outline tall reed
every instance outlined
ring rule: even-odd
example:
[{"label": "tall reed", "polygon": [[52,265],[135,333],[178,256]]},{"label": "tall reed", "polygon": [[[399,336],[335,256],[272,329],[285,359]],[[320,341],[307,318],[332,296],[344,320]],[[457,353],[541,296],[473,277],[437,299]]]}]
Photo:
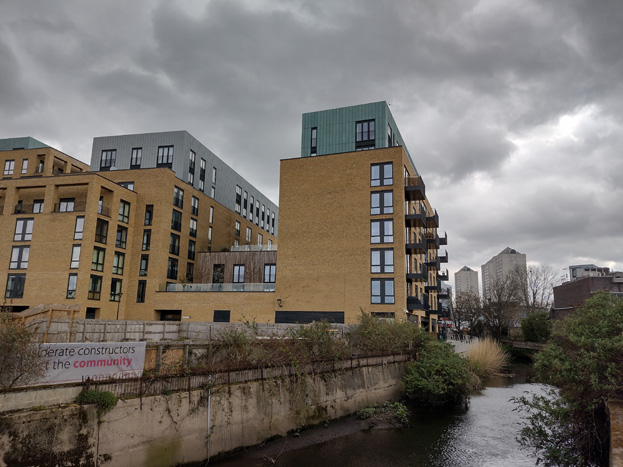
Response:
[{"label": "tall reed", "polygon": [[498,342],[489,338],[485,338],[477,341],[470,345],[467,350],[465,356],[469,364],[471,370],[477,375],[482,378],[491,376],[504,370],[509,365],[509,355]]}]

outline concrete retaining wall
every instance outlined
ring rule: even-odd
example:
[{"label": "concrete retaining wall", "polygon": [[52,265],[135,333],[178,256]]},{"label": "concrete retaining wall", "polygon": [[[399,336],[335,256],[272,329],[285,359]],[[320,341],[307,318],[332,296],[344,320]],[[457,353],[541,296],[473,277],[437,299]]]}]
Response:
[{"label": "concrete retaining wall", "polygon": [[[407,362],[393,362],[376,359],[378,364],[298,376],[294,375],[211,387],[166,395],[120,400],[114,409],[98,418],[93,407],[81,408],[74,405],[70,407],[5,413],[0,418],[0,466],[15,465],[63,465],[168,466],[183,462],[200,461],[226,451],[259,443],[268,438],[297,428],[350,414],[372,403],[398,399],[402,392],[400,380]],[[55,460],[48,463],[41,459]]]}]

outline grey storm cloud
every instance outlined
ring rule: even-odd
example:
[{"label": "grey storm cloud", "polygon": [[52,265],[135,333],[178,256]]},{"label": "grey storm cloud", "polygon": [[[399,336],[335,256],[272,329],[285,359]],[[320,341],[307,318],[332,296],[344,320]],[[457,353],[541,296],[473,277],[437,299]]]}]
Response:
[{"label": "grey storm cloud", "polygon": [[619,157],[623,141],[623,27],[623,2],[576,0],[531,1],[475,0],[318,1],[250,0],[98,2],[25,0],[0,4],[0,137],[32,135],[88,163],[93,136],[186,129],[273,200],[278,201],[279,159],[299,156],[301,114],[310,111],[387,99],[416,165],[426,182],[429,198],[440,214],[441,228],[449,233],[450,273],[466,265],[477,268],[508,245],[528,255],[528,260],[562,268],[580,260],[623,269],[622,214],[623,158]]}]

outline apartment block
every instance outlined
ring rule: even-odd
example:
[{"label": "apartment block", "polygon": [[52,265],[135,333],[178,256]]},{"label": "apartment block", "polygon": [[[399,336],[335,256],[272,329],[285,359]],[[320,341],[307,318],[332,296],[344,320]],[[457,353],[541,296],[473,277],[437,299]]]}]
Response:
[{"label": "apartment block", "polygon": [[521,272],[524,278],[526,277],[526,255],[518,252],[510,247],[507,247],[497,255],[491,258],[488,262],[481,266],[482,274],[483,299],[491,299],[492,295],[492,290],[494,284],[504,280],[514,273]]},{"label": "apartment block", "polygon": [[587,277],[593,277],[608,276],[610,273],[610,269],[607,267],[600,267],[591,263],[586,265],[573,265],[569,266],[569,280],[573,281],[581,279]]},{"label": "apartment block", "polygon": [[474,296],[479,296],[479,291],[478,272],[466,266],[454,273],[456,295],[457,297],[463,294],[470,294]]}]

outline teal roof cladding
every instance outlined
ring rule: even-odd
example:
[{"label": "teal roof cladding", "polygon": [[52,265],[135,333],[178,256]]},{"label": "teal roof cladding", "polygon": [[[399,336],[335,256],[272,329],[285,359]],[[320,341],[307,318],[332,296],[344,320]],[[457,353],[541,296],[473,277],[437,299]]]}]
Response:
[{"label": "teal roof cladding", "polygon": [[7,151],[19,149],[35,149],[46,148],[50,146],[31,137],[18,137],[16,138],[12,138],[0,139],[0,151]]},{"label": "teal roof cladding", "polygon": [[396,146],[402,146],[414,168],[415,166],[386,101],[370,103],[306,113],[302,115],[301,157],[311,157],[311,128],[317,128],[317,138],[316,155],[327,155],[355,151],[356,122],[368,120],[375,120],[375,149]]}]

